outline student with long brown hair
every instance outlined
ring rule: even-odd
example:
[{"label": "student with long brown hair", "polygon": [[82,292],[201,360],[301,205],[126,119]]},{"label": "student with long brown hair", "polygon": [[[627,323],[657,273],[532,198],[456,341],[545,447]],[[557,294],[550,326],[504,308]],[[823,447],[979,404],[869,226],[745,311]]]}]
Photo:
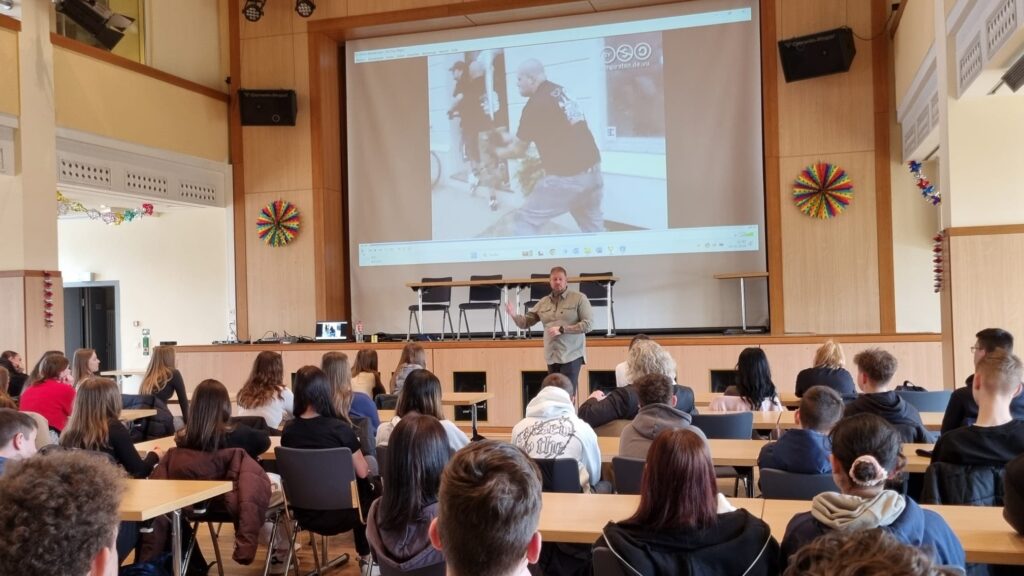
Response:
[{"label": "student with long brown hair", "polygon": [[17,410],[17,404],[8,393],[8,389],[10,381],[10,374],[7,368],[0,366],[0,408],[7,408]]},{"label": "student with long brown hair", "polygon": [[331,384],[334,400],[334,408],[338,416],[352,424],[352,418],[361,418],[368,419],[374,432],[380,424],[379,415],[376,406],[368,395],[353,390],[353,385],[350,373],[347,355],[341,352],[326,352],[322,358],[321,369],[325,372]]},{"label": "student with long brown hair", "polygon": [[108,454],[134,478],[147,478],[160,459],[159,449],[155,449],[142,459],[131,440],[129,431],[119,419],[122,407],[121,395],[116,383],[112,380],[100,377],[88,377],[80,383],[75,399],[74,409],[66,427],[61,434],[60,444],[64,447],[98,451]]},{"label": "student with long brown hair", "polygon": [[259,353],[254,361],[249,377],[237,395],[238,416],[262,416],[270,428],[280,428],[282,421],[292,419],[294,399],[292,392],[284,383],[283,359],[279,353],[271,351],[264,351]]},{"label": "student with long brown hair", "polygon": [[353,391],[364,393],[372,399],[377,395],[388,393],[382,383],[378,367],[378,356],[376,351],[371,348],[362,348],[357,353],[351,371]]},{"label": "student with long brown hair", "polygon": [[426,351],[422,346],[416,343],[408,343],[403,347],[399,362],[391,378],[390,386],[392,394],[400,394],[401,391],[407,377],[412,371],[419,369],[426,369]]},{"label": "student with long brown hair", "polygon": [[75,390],[72,385],[71,374],[68,359],[60,352],[47,352],[37,365],[37,377],[22,393],[19,400],[20,410],[28,412],[36,412],[45,418],[51,428],[59,433],[63,430],[71,414],[75,397]]},{"label": "student with long brown hair", "polygon": [[[140,387],[140,394],[152,395],[167,403],[171,399],[172,395],[176,395],[181,411],[183,423],[188,421],[189,414],[189,403],[182,376],[175,366],[175,352],[173,346],[157,346],[153,348],[151,360],[145,376]],[[181,427],[176,424],[176,429]]]},{"label": "student with long brown hair", "polygon": [[232,407],[227,389],[220,381],[208,379],[201,382],[193,392],[191,417],[185,427],[176,434],[175,440],[177,447],[206,452],[212,452],[227,448],[242,448],[253,458],[258,460],[270,447],[270,439],[268,434],[241,424],[232,424],[230,420]]},{"label": "student with long brown hair", "polygon": [[642,479],[640,503],[635,514],[627,520],[607,524],[595,546],[609,547],[619,559],[630,568],[629,573],[656,576],[691,573],[696,565],[711,573],[759,575],[779,574],[778,545],[765,522],[743,509],[735,510],[718,493],[713,463],[707,443],[691,429],[671,429],[659,434],[650,448]]},{"label": "student with long brown hair", "polygon": [[72,363],[72,378],[76,387],[86,378],[93,376],[98,376],[100,362],[94,349],[88,348],[83,348],[75,351]]},{"label": "student with long brown hair", "polygon": [[24,390],[39,382],[43,379],[41,372],[42,365],[45,359],[53,355],[64,356],[64,352],[60,350],[51,350],[43,353],[28,375],[24,385]]}]

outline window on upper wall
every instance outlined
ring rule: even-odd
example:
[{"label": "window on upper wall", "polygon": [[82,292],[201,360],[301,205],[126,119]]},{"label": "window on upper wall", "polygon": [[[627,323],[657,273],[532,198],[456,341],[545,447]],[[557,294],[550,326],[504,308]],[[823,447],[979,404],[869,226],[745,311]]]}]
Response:
[{"label": "window on upper wall", "polygon": [[[133,19],[134,23],[125,31],[124,35],[110,51],[113,54],[141,63],[145,63],[144,26],[144,6],[145,0],[93,0],[96,5],[108,9],[117,14]],[[66,14],[55,10],[55,32],[60,35],[104,50],[108,49],[93,34]],[[84,0],[66,0],[70,2]]]}]

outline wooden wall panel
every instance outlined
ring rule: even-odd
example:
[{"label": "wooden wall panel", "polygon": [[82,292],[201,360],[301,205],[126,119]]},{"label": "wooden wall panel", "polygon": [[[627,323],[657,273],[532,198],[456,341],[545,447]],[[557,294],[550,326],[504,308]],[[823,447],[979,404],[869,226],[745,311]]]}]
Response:
[{"label": "wooden wall panel", "polygon": [[1021,304],[1020,287],[1024,285],[1024,234],[996,234],[992,235],[953,236],[949,240],[948,268],[949,272],[946,288],[951,298],[952,312],[952,355],[954,367],[954,381],[959,387],[967,376],[973,373],[973,360],[970,348],[975,342],[975,334],[981,329],[995,327],[1003,328],[1020,337],[1024,332],[1024,308]]},{"label": "wooden wall panel", "polygon": [[446,0],[348,0],[348,16],[354,16],[375,13],[393,12],[412,9],[462,3],[458,1]]},{"label": "wooden wall panel", "polygon": [[26,354],[25,325],[25,309],[24,305],[25,293],[23,277],[19,276],[0,276],[0,318],[4,318],[0,325],[0,350],[12,350],[20,352],[26,360],[31,357]]},{"label": "wooden wall panel", "polygon": [[[874,153],[868,152],[783,158],[781,162],[782,214],[786,323],[787,333],[877,333],[879,328],[878,262],[874,184]],[[830,220],[812,219],[800,213],[791,200],[792,181],[802,168],[816,161],[834,162],[848,171],[854,183],[854,200],[844,213]]]}]

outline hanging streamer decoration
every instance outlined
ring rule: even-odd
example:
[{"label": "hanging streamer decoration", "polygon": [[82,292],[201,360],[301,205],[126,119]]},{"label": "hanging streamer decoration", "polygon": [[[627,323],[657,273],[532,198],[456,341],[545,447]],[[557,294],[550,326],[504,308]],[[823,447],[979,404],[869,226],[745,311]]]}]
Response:
[{"label": "hanging streamer decoration", "polygon": [[802,213],[813,218],[830,219],[842,213],[851,202],[853,197],[853,187],[852,182],[845,170],[831,163],[818,162],[804,169],[794,182],[793,195],[795,204]]},{"label": "hanging streamer decoration", "polygon": [[924,175],[922,169],[922,163],[915,161],[909,161],[908,166],[912,175],[916,179],[916,184],[923,198],[934,206],[941,204],[941,195],[932,183]]},{"label": "hanging streamer decoration", "polygon": [[933,237],[933,261],[934,283],[934,293],[940,293],[943,289],[943,274],[944,250],[943,246],[944,234],[940,232]]},{"label": "hanging streamer decoration", "polygon": [[43,271],[43,313],[44,325],[48,328],[54,327],[54,316],[53,283],[52,274],[47,271]]},{"label": "hanging streamer decoration", "polygon": [[154,204],[144,203],[139,209],[114,209],[103,211],[88,208],[80,202],[69,199],[58,191],[56,195],[58,203],[58,215],[66,215],[72,213],[79,213],[87,215],[90,219],[100,220],[109,225],[119,225],[125,222],[130,222],[148,216],[154,216]]},{"label": "hanging streamer decoration", "polygon": [[259,237],[264,243],[273,247],[282,247],[294,240],[300,228],[300,216],[297,207],[289,202],[281,200],[277,200],[262,208],[257,219],[257,232]]}]

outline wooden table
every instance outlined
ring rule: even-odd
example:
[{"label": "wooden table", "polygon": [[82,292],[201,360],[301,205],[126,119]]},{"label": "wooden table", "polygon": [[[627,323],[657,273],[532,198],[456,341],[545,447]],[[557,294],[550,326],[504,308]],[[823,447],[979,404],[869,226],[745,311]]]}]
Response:
[{"label": "wooden table", "polygon": [[[784,430],[798,427],[795,421],[795,411],[789,411],[773,412],[767,411],[753,411],[754,418],[753,425],[754,430],[766,431],[778,428]],[[931,431],[937,431],[941,429],[941,424],[944,413],[938,412],[921,412],[920,414],[925,428]],[[702,414],[714,414],[714,412],[705,412]]]},{"label": "wooden table", "polygon": [[118,383],[119,390],[123,393],[123,380],[125,377],[138,376],[145,376],[146,372],[139,370],[114,370],[110,371],[104,371],[99,373],[100,376],[113,377]]},{"label": "wooden table", "polygon": [[[635,512],[639,503],[639,495],[572,494],[544,493],[539,528],[544,541],[592,544],[601,534],[603,527],[610,521],[618,521],[629,517]],[[1024,565],[1024,538],[1016,534],[1002,517],[1002,509],[998,507],[924,506],[942,515],[964,546],[968,562]],[[781,542],[790,519],[796,514],[810,510],[810,501],[771,500],[735,498],[729,500],[736,508],[744,508],[763,519],[770,526],[773,536]]]},{"label": "wooden table", "polygon": [[[723,396],[723,393],[717,392],[695,392],[695,405],[699,407],[709,406],[715,398]],[[784,407],[791,408],[799,408],[800,399],[795,393],[789,392],[779,393],[780,401]]]},{"label": "wooden table", "polygon": [[[746,318],[745,291],[745,280],[748,278],[769,278],[768,272],[745,272],[741,273],[733,273],[715,274],[714,279],[725,280],[738,279],[740,287],[741,320],[742,326],[738,333],[760,332],[760,330],[748,330]],[[727,330],[726,333],[734,333],[734,330]]]},{"label": "wooden table", "polygon": [[[550,283],[548,278],[506,278],[493,280],[457,280],[441,282],[410,282],[405,285],[417,293],[417,319],[422,332],[423,293],[425,289],[436,287],[449,287],[498,286],[502,287],[502,303],[507,304],[509,300],[508,292],[510,287],[515,287],[514,305],[515,309],[519,310],[519,294],[521,289],[529,285]],[[613,286],[620,278],[615,276],[589,276],[567,278],[567,283],[593,282],[606,283],[606,297],[609,304],[606,308],[606,337],[614,336],[611,326],[611,307]],[[503,310],[504,322],[503,337],[508,337],[509,318],[506,310]],[[517,327],[517,338],[519,335],[519,328]]]},{"label": "wooden table", "polygon": [[461,393],[455,392],[442,395],[442,405],[459,406],[470,406],[471,418],[471,439],[476,440],[482,437],[478,434],[477,421],[477,414],[478,404],[494,397],[494,394],[490,392],[467,392]]},{"label": "wooden table", "polygon": [[122,409],[120,417],[120,421],[131,421],[151,417],[157,415],[157,409]]},{"label": "wooden table", "polygon": [[171,513],[173,566],[175,576],[181,576],[182,572],[180,517],[183,508],[232,491],[232,481],[158,480],[136,480],[132,479],[127,481],[127,489],[120,505],[119,516],[122,521],[144,521],[166,514]]}]

